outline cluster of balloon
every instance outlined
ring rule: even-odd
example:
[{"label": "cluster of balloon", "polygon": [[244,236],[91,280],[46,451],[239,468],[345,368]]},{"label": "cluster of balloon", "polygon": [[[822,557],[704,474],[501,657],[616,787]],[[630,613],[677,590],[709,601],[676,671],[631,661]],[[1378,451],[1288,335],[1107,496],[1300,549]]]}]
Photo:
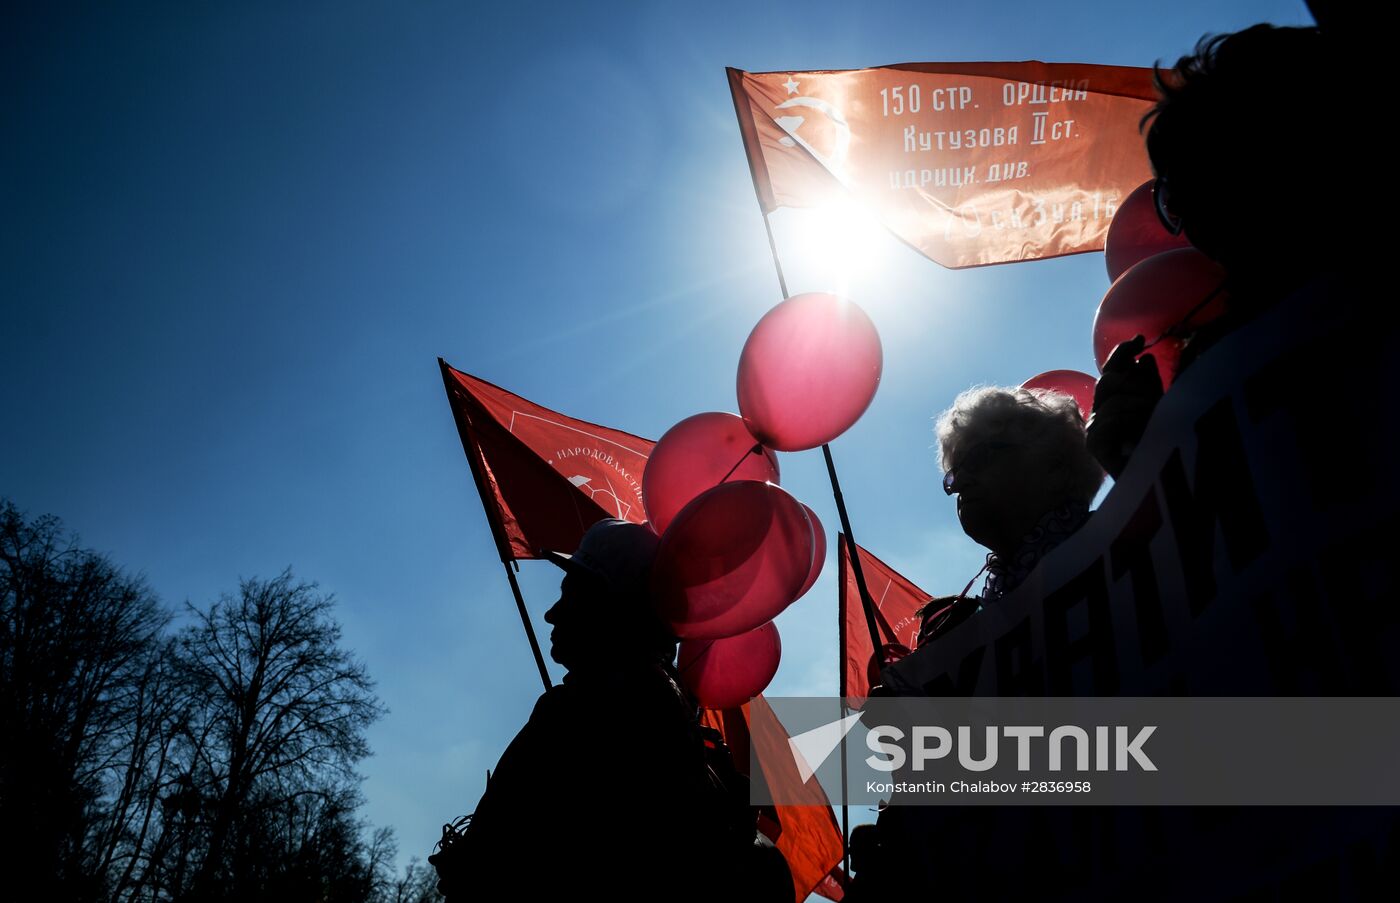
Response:
[{"label": "cluster of balloon", "polygon": [[718,412],[697,414],[672,426],[653,449],[643,476],[643,501],[651,528],[661,536],[651,582],[659,614],[682,641],[678,665],[683,681],[701,704],[715,709],[737,706],[763,691],[776,673],[782,647],[773,618],[813,587],[826,557],[826,533],[815,512],[779,486],[779,467],[774,451],[799,451],[827,443],[851,426],[869,406],[880,381],[883,358],[879,338],[869,317],[855,305],[829,294],[805,294],[783,301],[760,320],[744,346],[737,374],[740,415]]},{"label": "cluster of balloon", "polygon": [[1171,384],[1183,345],[1183,336],[1223,314],[1227,297],[1220,290],[1225,275],[1223,269],[1189,244],[1184,236],[1168,233],[1157,216],[1149,180],[1130,194],[1113,218],[1106,240],[1105,256],[1112,285],[1100,303],[1093,326],[1094,355],[1100,371],[1116,345],[1142,334],[1151,346],[1142,353],[1155,355],[1164,390]]},{"label": "cluster of balloon", "polygon": [[1094,395],[1097,382],[1094,376],[1078,371],[1061,369],[1048,371],[1034,376],[1021,384],[1021,388],[1061,393],[1073,397],[1077,403],[1083,419],[1087,422],[1092,411]]},{"label": "cluster of balloon", "polygon": [[820,523],[809,509],[776,484],[754,480],[730,480],[702,492],[679,511],[661,535],[651,584],[659,614],[681,640],[681,678],[700,704],[717,709],[735,706],[764,691],[776,672],[781,647],[772,619],[809,589],[819,576],[824,559],[825,540]]}]

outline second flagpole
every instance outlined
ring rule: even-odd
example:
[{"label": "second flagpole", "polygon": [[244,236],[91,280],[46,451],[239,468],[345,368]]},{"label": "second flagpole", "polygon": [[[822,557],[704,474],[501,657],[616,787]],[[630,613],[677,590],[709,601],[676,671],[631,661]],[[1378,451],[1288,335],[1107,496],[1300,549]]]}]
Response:
[{"label": "second flagpole", "polygon": [[[516,563],[499,523],[492,517],[490,503],[482,472],[482,464],[478,462],[477,451],[467,439],[470,424],[464,424],[458,416],[454,406],[454,419],[458,420],[459,435],[491,532],[508,579],[531,651],[546,692],[552,688],[552,682],[520,588],[512,567]],[[447,362],[439,356],[438,360],[449,398],[452,394],[452,383]]]},{"label": "second flagpole", "polygon": [[[880,636],[872,597],[868,589],[836,470],[829,443],[823,443],[822,450],[842,529],[846,538],[848,554],[875,656],[881,656],[884,645]],[[843,855],[842,862],[846,880],[850,880],[849,848],[850,844],[849,813],[845,742],[841,746],[842,783],[841,794]],[[782,295],[785,300],[790,297],[778,252],[768,213],[765,209],[763,219],[771,254]],[[844,685],[845,660],[842,648],[842,713],[845,714]],[[844,639],[844,622],[841,633]]]}]

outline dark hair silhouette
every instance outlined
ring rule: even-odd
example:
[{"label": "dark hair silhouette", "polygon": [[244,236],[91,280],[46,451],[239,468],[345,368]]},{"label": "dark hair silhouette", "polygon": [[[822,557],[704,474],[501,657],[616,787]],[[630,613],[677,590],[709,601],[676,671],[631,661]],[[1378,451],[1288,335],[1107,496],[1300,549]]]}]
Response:
[{"label": "dark hair silhouette", "polygon": [[1153,68],[1162,100],[1143,118],[1148,153],[1170,212],[1180,219],[1192,244],[1225,266],[1237,291],[1275,296],[1336,263],[1346,215],[1334,205],[1344,203],[1346,193],[1341,182],[1343,133],[1348,86],[1338,82],[1331,46],[1316,27],[1276,27],[1263,23],[1233,34],[1203,37],[1192,54],[1182,57],[1172,69]]}]

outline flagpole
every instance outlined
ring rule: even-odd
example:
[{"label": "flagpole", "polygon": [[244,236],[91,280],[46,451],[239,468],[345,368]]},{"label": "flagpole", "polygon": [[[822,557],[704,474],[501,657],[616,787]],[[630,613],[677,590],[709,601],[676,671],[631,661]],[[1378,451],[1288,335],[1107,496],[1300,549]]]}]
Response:
[{"label": "flagpole", "polygon": [[[822,449],[841,525],[846,538],[848,558],[851,562],[875,656],[882,661],[883,645],[876,620],[873,599],[868,589],[854,538],[829,445],[824,442]],[[846,749],[843,741],[841,748],[843,869],[849,881],[849,814]],[[768,212],[763,210],[762,215],[772,258],[782,294],[785,300],[790,297],[778,252]],[[842,718],[846,715],[844,679],[845,670],[844,651],[844,616],[842,622],[842,660],[840,664],[842,679]]]},{"label": "flagpole", "polygon": [[790,297],[786,284],[784,275],[776,247],[775,239],[767,211],[763,211],[763,218],[771,255],[774,264],[782,295],[785,300]]},{"label": "flagpole", "polygon": [[[846,561],[849,556],[847,541],[843,534],[838,534],[838,635],[839,647],[838,666],[841,715],[843,722],[849,713],[846,703],[849,691],[846,655],[847,641],[847,622],[846,609],[848,595],[845,591],[846,583]],[[843,738],[840,748],[841,780],[841,826],[843,841],[842,869],[846,880],[850,881],[849,844],[849,811],[846,745]]]},{"label": "flagpole", "polygon": [[527,611],[523,597],[511,565],[514,559],[502,562],[515,598],[525,631],[533,653],[534,658],[546,691],[552,688],[552,683],[547,670],[540,647]]},{"label": "flagpole", "polygon": [[[847,759],[847,745],[844,738],[840,744],[841,794],[843,849],[843,870],[848,884],[850,880],[850,857],[849,842],[850,830],[849,825]],[[849,712],[843,693],[840,708],[843,721],[848,716]]]},{"label": "flagpole", "polygon": [[[475,483],[499,554],[515,599],[525,632],[546,692],[552,688],[552,683],[520,589],[512,567],[514,559],[501,527],[491,515],[488,493],[476,452],[467,439],[471,426],[456,415],[456,406],[453,406],[454,418],[458,420],[459,436]],[[452,394],[452,381],[446,361],[438,357],[445,385],[450,399]]]},{"label": "flagpole", "polygon": [[882,652],[884,644],[880,635],[876,619],[873,600],[867,586],[856,542],[851,529],[849,518],[829,445],[823,444],[822,449],[840,520],[847,544],[847,551],[860,596],[874,655],[883,663]]}]

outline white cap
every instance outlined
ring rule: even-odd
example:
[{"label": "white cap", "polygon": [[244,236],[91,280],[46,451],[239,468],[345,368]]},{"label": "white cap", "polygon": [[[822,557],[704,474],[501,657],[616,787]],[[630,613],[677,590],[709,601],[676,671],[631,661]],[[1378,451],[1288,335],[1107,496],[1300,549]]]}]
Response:
[{"label": "white cap", "polygon": [[643,598],[648,595],[648,581],[660,539],[648,527],[615,518],[608,518],[595,523],[584,535],[572,557],[546,550],[543,555],[566,571],[577,572],[602,579],[620,596]]}]

